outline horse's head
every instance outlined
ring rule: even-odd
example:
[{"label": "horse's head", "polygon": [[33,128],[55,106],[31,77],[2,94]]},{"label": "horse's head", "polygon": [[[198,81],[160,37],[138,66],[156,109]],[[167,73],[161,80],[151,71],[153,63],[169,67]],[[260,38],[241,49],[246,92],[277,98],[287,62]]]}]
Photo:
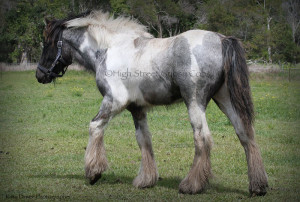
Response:
[{"label": "horse's head", "polygon": [[46,26],[43,34],[44,36],[43,49],[42,53],[36,72],[36,77],[39,83],[49,83],[57,77],[62,77],[65,72],[67,68],[72,62],[71,56],[68,52],[66,47],[64,47],[63,32],[65,28],[64,21],[60,20],[53,20],[51,21],[46,19],[45,21]]}]

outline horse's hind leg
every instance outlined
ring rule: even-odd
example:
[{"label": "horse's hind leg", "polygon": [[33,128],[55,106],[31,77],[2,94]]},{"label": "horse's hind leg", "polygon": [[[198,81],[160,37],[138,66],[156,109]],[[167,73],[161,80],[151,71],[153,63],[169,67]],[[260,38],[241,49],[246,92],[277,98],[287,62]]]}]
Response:
[{"label": "horse's hind leg", "polygon": [[144,109],[140,107],[132,106],[132,105],[128,107],[128,109],[132,114],[136,130],[136,139],[138,143],[142,155],[141,164],[138,176],[134,179],[133,184],[136,187],[140,188],[144,188],[154,186],[158,179],[158,174],[156,164],[154,158],[154,154],[152,149],[151,134],[149,131],[147,123],[147,115]]},{"label": "horse's hind leg", "polygon": [[226,85],[223,85],[217,94],[213,98],[219,107],[227,116],[230,120],[233,125],[241,143],[244,148],[246,155],[248,166],[249,190],[251,195],[266,195],[266,189],[268,185],[267,180],[267,174],[266,174],[259,149],[254,139],[254,131],[253,127],[248,128],[243,125],[241,119],[233,108],[230,99],[228,91]]},{"label": "horse's hind leg", "polygon": [[179,184],[179,191],[182,193],[194,194],[203,191],[203,190],[208,182],[208,180],[211,175],[210,150],[211,150],[212,142],[211,135],[207,123],[205,115],[205,107],[200,105],[195,101],[188,104],[188,110],[190,119],[193,129],[194,135],[195,153],[193,163],[191,168],[188,174],[183,181]]},{"label": "horse's hind leg", "polygon": [[85,158],[85,169],[86,177],[90,180],[90,184],[96,183],[101,177],[101,173],[103,173],[108,167],[105,151],[103,137],[104,139],[104,130],[109,121],[118,111],[117,109],[113,109],[111,99],[104,97],[101,105],[100,110],[94,119],[90,122],[89,137],[89,141],[86,149]]}]

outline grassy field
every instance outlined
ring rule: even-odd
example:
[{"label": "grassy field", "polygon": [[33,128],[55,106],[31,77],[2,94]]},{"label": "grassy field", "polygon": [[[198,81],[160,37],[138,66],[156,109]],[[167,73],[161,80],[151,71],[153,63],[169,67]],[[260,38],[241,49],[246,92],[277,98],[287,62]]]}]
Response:
[{"label": "grassy field", "polygon": [[88,138],[88,130],[89,122],[97,113],[102,99],[96,87],[93,75],[86,72],[69,71],[63,78],[58,80],[56,84],[42,85],[37,82],[33,71],[28,72],[0,72],[0,201],[7,200],[14,201],[18,199],[26,201],[49,199],[79,201],[104,201],[126,200],[139,201],[143,200],[160,201],[248,201],[299,201],[300,185],[300,82],[294,80],[290,82],[280,77],[263,75],[252,75],[251,83],[256,113],[256,140],[260,146],[265,165],[269,178],[269,190],[266,196],[249,198],[247,168],[244,151],[238,140],[230,123],[213,102],[209,104],[207,111],[207,117],[214,141],[211,158],[214,176],[204,193],[195,195],[184,195],[178,193],[178,185],[188,172],[191,165],[194,153],[192,131],[185,106],[181,103],[170,107],[156,107],[149,114],[149,127],[152,132],[154,150],[161,179],[155,187],[141,190],[133,187],[132,182],[138,171],[141,157],[135,138],[134,126],[130,113],[126,111],[113,120],[106,131],[105,141],[110,168],[94,186],[90,186],[84,176],[84,153]]}]

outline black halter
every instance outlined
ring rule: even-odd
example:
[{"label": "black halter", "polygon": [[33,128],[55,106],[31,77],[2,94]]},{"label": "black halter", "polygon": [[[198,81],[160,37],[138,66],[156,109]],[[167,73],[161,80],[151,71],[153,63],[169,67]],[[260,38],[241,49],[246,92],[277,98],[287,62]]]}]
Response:
[{"label": "black halter", "polygon": [[[59,38],[57,44],[58,51],[55,59],[50,68],[48,69],[39,64],[38,65],[38,69],[50,77],[54,77],[54,78],[58,77],[62,77],[65,73],[67,69],[70,64],[67,63],[62,57],[62,31],[59,35]],[[59,62],[63,64],[65,66],[61,71],[62,74],[57,73],[53,72],[53,71],[55,67]]]}]

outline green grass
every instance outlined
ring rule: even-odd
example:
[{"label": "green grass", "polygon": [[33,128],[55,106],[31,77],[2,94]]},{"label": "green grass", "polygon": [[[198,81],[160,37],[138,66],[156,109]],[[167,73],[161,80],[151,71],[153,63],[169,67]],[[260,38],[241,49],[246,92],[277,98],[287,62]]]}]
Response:
[{"label": "green grass", "polygon": [[97,113],[102,99],[95,85],[94,76],[86,72],[69,71],[62,79],[58,79],[56,84],[42,85],[36,81],[34,72],[29,72],[1,72],[0,77],[0,201],[7,200],[14,201],[18,198],[24,200],[58,199],[74,201],[125,200],[139,201],[143,200],[164,201],[235,201],[240,200],[263,201],[299,201],[300,185],[300,133],[300,82],[294,80],[290,82],[280,77],[266,77],[259,75],[253,75],[251,83],[256,111],[256,140],[260,146],[266,169],[269,176],[269,190],[266,196],[249,198],[247,168],[244,151],[238,140],[230,123],[213,102],[209,104],[207,111],[208,122],[214,141],[211,158],[214,176],[204,193],[195,195],[183,195],[178,193],[178,185],[188,172],[192,162],[194,152],[192,132],[184,104],[179,104],[169,107],[156,107],[149,114],[149,124],[153,137],[153,146],[161,179],[155,187],[147,189],[137,189],[132,186],[132,182],[138,171],[141,157],[135,138],[135,133],[131,115],[126,111],[113,120],[106,131],[105,142],[110,168],[94,186],[90,186],[84,176],[84,149],[87,143],[89,122]]}]

